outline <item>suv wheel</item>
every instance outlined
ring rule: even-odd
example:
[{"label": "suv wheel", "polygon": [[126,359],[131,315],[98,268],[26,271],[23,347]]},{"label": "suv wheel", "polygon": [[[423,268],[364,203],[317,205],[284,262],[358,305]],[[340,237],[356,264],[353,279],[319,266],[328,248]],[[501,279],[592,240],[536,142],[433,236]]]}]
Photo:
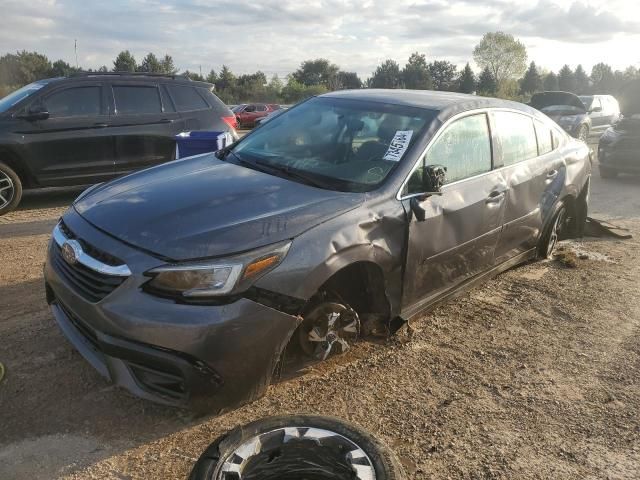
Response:
[{"label": "suv wheel", "polygon": [[189,480],[238,480],[243,479],[278,480],[286,478],[323,480],[344,479],[363,480],[367,479],[384,480],[405,480],[406,476],[396,456],[390,449],[364,430],[336,418],[305,415],[301,416],[285,416],[266,418],[238,427],[216,439],[199,458],[190,475]]},{"label": "suv wheel", "polygon": [[17,174],[8,166],[0,161],[0,216],[15,209],[22,197],[22,184]]}]

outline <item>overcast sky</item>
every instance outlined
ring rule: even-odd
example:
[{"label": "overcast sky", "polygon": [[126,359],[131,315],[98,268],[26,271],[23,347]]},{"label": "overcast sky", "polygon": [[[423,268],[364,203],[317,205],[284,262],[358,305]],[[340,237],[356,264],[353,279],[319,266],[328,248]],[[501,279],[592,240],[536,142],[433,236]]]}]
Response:
[{"label": "overcast sky", "polygon": [[226,63],[236,74],[262,70],[269,76],[275,73],[283,76],[296,69],[302,60],[323,57],[366,78],[383,59],[392,58],[403,65],[412,51],[421,51],[430,59],[446,59],[461,65],[472,59],[472,50],[485,32],[501,30],[513,34],[527,45],[529,58],[544,68],[557,70],[566,62],[573,67],[581,62],[588,72],[593,64],[604,61],[618,68],[640,64],[640,0],[385,0],[251,0],[189,0],[166,2],[155,0],[1,0],[2,26],[0,30],[0,54],[25,49],[43,53],[53,60],[61,58],[74,65],[74,38],[78,41],[79,64],[85,67],[113,66],[113,60],[119,51],[129,48],[139,61],[149,51],[173,56],[177,67],[205,73]]}]

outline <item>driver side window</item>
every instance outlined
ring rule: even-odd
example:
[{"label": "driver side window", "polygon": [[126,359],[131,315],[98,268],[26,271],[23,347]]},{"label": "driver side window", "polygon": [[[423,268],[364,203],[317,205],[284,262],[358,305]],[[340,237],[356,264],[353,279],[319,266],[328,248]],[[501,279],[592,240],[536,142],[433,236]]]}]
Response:
[{"label": "driver side window", "polygon": [[447,127],[431,146],[427,152],[422,164],[412,175],[407,185],[407,194],[424,192],[423,172],[426,165],[443,165],[447,170],[445,184],[465,179],[492,170],[491,140],[487,117],[485,113],[468,116],[456,121]]}]

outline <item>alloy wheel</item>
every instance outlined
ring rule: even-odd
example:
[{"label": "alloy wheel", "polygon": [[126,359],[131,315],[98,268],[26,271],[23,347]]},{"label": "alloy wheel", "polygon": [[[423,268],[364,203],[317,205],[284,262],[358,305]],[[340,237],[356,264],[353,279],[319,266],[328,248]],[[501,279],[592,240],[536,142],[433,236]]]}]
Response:
[{"label": "alloy wheel", "polygon": [[15,187],[10,177],[4,173],[5,172],[0,171],[0,210],[8,205],[13,200],[15,193]]},{"label": "alloy wheel", "polygon": [[363,448],[350,439],[333,431],[311,427],[284,427],[253,436],[229,454],[216,470],[213,477],[216,480],[236,480],[260,478],[276,479],[281,478],[305,478],[323,480],[347,477],[335,476],[336,472],[350,472],[348,478],[356,480],[376,480],[376,473],[373,463]]},{"label": "alloy wheel", "polygon": [[350,307],[335,302],[325,302],[312,309],[305,317],[305,321],[300,331],[300,340],[302,348],[306,354],[318,360],[324,360],[332,354],[346,352],[349,348],[349,343],[356,340],[360,331],[360,323],[357,313]]},{"label": "alloy wheel", "polygon": [[564,208],[556,215],[550,231],[549,239],[547,245],[547,250],[546,254],[547,258],[551,257],[557,243],[564,224],[565,214]]}]

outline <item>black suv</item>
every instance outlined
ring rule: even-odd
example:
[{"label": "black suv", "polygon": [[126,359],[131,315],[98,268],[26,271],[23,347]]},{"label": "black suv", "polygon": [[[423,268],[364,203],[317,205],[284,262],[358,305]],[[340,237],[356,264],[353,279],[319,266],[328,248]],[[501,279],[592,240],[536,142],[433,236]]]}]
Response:
[{"label": "black suv", "polygon": [[121,73],[92,73],[88,72],[69,77],[41,80],[28,85],[0,99],[0,215],[14,209],[19,203],[23,188],[81,185],[97,183],[128,172],[173,159],[175,154],[175,135],[184,131],[204,130],[213,131],[230,131],[235,137],[235,116],[212,92],[212,84],[193,81],[181,76]]}]

